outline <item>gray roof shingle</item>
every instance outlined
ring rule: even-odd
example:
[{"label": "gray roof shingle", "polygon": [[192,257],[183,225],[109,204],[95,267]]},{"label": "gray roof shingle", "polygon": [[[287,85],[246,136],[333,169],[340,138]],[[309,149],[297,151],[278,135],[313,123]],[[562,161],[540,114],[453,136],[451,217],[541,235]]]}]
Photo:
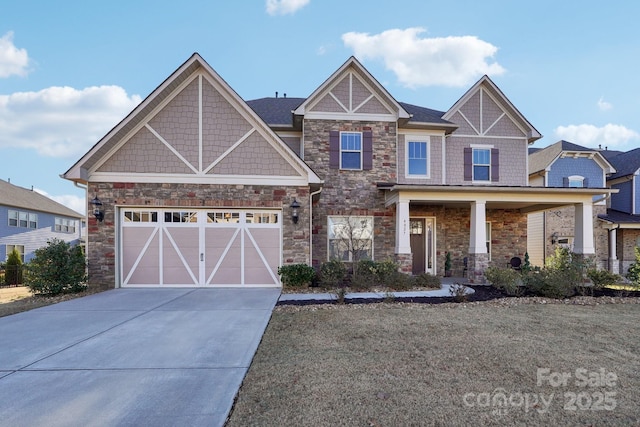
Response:
[{"label": "gray roof shingle", "polygon": [[627,152],[607,157],[608,161],[614,166],[617,172],[608,179],[614,179],[634,174],[640,167],[640,147]]},{"label": "gray roof shingle", "polygon": [[46,213],[68,217],[77,218],[83,218],[83,215],[35,191],[14,185],[4,180],[0,180],[0,205]]},{"label": "gray roof shingle", "polygon": [[546,169],[557,156],[563,151],[576,152],[590,152],[597,151],[563,140],[561,140],[553,144],[542,149],[532,152],[530,150],[529,159],[529,173],[535,173]]}]

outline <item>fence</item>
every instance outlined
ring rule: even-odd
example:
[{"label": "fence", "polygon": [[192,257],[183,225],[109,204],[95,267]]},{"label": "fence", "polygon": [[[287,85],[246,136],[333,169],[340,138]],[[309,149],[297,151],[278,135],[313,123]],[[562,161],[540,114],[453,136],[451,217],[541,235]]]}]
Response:
[{"label": "fence", "polygon": [[10,265],[8,266],[4,266],[4,269],[0,270],[0,286],[10,287],[13,286],[23,286],[24,265],[16,266]]}]

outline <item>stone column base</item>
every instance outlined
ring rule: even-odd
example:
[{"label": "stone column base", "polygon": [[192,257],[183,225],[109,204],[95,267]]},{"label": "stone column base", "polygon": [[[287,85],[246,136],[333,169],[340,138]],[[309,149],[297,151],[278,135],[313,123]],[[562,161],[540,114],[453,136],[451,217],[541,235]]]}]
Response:
[{"label": "stone column base", "polygon": [[468,259],[468,278],[470,283],[479,284],[486,284],[486,279],[484,275],[485,270],[489,267],[489,254],[469,254]]},{"label": "stone column base", "polygon": [[609,258],[608,261],[609,271],[614,274],[620,274],[620,264],[618,259]]},{"label": "stone column base", "polygon": [[398,271],[407,274],[412,274],[412,264],[413,254],[409,253],[410,254],[395,254],[395,261],[398,265]]}]

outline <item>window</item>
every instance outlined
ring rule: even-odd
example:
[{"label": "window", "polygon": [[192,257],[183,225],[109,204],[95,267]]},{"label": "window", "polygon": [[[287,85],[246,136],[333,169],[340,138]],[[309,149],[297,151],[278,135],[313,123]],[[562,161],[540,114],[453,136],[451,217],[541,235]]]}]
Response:
[{"label": "window", "polygon": [[579,188],[585,187],[584,182],[584,177],[580,176],[569,176],[568,179],[568,187]]},{"label": "window", "polygon": [[18,225],[18,211],[13,210],[9,210],[8,213],[9,222],[8,223],[9,226],[17,227]]},{"label": "window", "polygon": [[207,222],[220,223],[240,223],[240,212],[209,212],[207,215]]},{"label": "window", "polygon": [[491,149],[485,149],[473,148],[473,181],[489,181],[491,176],[490,172],[491,162]]},{"label": "window", "polygon": [[158,212],[152,211],[124,211],[124,222],[158,222]]},{"label": "window", "polygon": [[328,219],[328,259],[336,259],[348,262],[352,262],[364,259],[373,259],[373,217],[363,216],[330,216]]},{"label": "window", "polygon": [[76,230],[76,222],[75,220],[56,217],[55,220],[55,231],[60,232],[70,233],[74,233]]},{"label": "window", "polygon": [[407,144],[407,171],[409,176],[415,176],[428,177],[429,173],[428,164],[428,150],[429,146],[427,142],[409,141]]},{"label": "window", "polygon": [[34,213],[30,213],[21,211],[9,210],[8,213],[8,224],[9,226],[26,228],[37,229],[38,225],[38,215]]},{"label": "window", "polygon": [[491,259],[491,224],[490,222],[486,222],[486,243],[488,258],[490,262]]},{"label": "window", "polygon": [[8,255],[15,249],[20,254],[21,260],[23,263],[24,261],[24,255],[25,249],[24,245],[12,245],[8,244],[7,246],[6,244],[6,256],[8,260]]},{"label": "window", "polygon": [[345,169],[358,170],[362,169],[362,134],[359,132],[341,132],[340,137],[340,168]]},{"label": "window", "polygon": [[164,212],[164,223],[193,223],[197,222],[197,212],[193,211],[175,211],[171,212]]}]

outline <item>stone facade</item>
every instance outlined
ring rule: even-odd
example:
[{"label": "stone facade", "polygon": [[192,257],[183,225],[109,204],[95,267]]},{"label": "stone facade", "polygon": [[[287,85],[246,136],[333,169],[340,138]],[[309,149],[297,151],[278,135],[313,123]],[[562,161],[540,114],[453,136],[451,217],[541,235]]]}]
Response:
[{"label": "stone facade", "polygon": [[[395,153],[396,135],[396,123],[374,122],[312,120],[304,120],[304,157],[306,162],[324,182],[319,198],[313,205],[313,265],[317,266],[328,260],[327,248],[328,242],[327,218],[334,215],[347,216],[372,216],[374,220],[374,260],[394,259],[395,235],[395,206],[385,207],[384,192],[377,188],[377,182],[396,182],[396,157]],[[329,165],[329,131],[371,131],[373,135],[373,164],[371,170],[349,170],[331,169]]]},{"label": "stone facade", "polygon": [[624,275],[626,274],[629,268],[635,261],[635,248],[640,242],[640,229],[618,229],[617,234],[617,249],[619,268],[619,274]]},{"label": "stone facade", "polygon": [[[546,257],[553,255],[557,244],[552,243],[552,234],[557,233],[558,238],[567,237],[572,239],[575,234],[575,209],[571,206],[545,211],[545,221],[546,225],[545,238],[545,251]],[[594,236],[595,256],[593,259],[599,269],[608,269],[608,232],[603,226],[602,222],[598,220],[598,215],[606,213],[606,205],[593,205],[593,212]]]},{"label": "stone facade", "polygon": [[[125,183],[89,183],[88,198],[98,195],[102,202],[105,216],[103,222],[98,222],[90,215],[88,227],[87,255],[91,285],[104,289],[112,288],[116,282],[116,209],[129,206],[134,207],[228,208],[242,209],[261,208],[271,208],[282,209],[283,264],[310,263],[309,187],[280,187],[245,185],[216,185]],[[298,224],[293,224],[290,215],[290,205],[294,198],[301,204]]]}]

